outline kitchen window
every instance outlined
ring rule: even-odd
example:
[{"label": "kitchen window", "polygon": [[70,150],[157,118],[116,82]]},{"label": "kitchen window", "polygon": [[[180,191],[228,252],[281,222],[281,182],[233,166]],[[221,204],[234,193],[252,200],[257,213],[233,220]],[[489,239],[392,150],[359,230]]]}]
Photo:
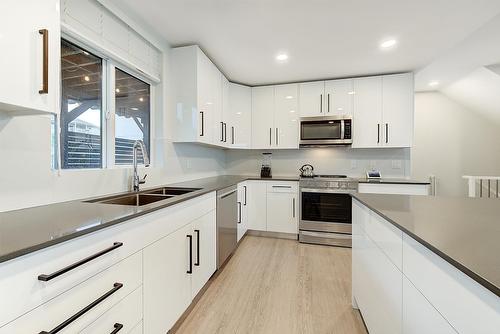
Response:
[{"label": "kitchen window", "polygon": [[[132,164],[132,148],[135,140],[143,140],[150,153],[151,103],[151,85],[128,72],[125,68],[119,68],[109,59],[65,39],[61,39],[61,110],[59,124],[60,133],[59,137],[60,165],[62,169],[85,169],[111,167]],[[139,163],[143,163],[142,152],[139,156]]]}]

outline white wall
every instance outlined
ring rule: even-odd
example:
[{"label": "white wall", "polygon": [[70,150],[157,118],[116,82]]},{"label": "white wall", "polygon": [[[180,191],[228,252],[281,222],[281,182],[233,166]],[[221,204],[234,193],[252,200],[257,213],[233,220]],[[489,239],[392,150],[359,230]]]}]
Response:
[{"label": "white wall", "polygon": [[467,192],[466,181],[462,179],[462,175],[500,175],[500,124],[484,117],[479,113],[466,108],[439,92],[428,92],[426,93],[417,93],[415,97],[415,132],[414,143],[411,153],[412,158],[411,163],[412,178],[423,179],[434,173],[437,178],[437,194],[444,196],[465,196]]},{"label": "white wall", "polygon": [[[130,186],[131,168],[88,170],[63,170],[59,172],[51,170],[50,155],[50,120],[48,116],[34,116],[10,117],[0,111],[0,212],[20,208],[105,194],[128,190]],[[224,174],[225,154],[223,150],[187,144],[172,144],[173,122],[168,120],[168,115],[175,115],[167,108],[170,88],[169,73],[168,62],[169,48],[165,42],[164,55],[163,84],[158,87],[155,115],[154,142],[155,146],[153,156],[155,165],[147,170],[147,187],[202,177]],[[142,169],[141,176],[146,172]]]},{"label": "white wall", "polygon": [[[410,175],[410,153],[409,149],[354,149],[343,147],[337,147],[333,148],[314,148],[295,150],[288,150],[272,151],[272,169],[273,175],[288,176],[295,176],[299,175],[298,169],[305,164],[310,164],[314,166],[314,172],[317,174],[344,174],[355,177],[361,177],[365,176],[366,171],[374,168],[380,170],[384,177],[405,177]],[[259,174],[262,161],[262,152],[269,152],[267,151],[255,151],[231,150],[226,153],[226,165],[228,174]],[[393,161],[396,165],[400,164],[402,168],[393,168]]]}]

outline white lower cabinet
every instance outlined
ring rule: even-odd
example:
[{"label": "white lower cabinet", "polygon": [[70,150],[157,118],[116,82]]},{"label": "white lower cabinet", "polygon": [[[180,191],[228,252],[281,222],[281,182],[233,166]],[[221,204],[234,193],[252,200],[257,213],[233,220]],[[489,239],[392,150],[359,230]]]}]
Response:
[{"label": "white lower cabinet", "polygon": [[[0,334],[25,333],[41,333],[49,332],[68,321],[71,322],[61,330],[61,333],[74,333],[82,331],[129,294],[140,287],[142,283],[142,253],[138,252],[95,276],[17,319],[0,328]],[[70,321],[74,316],[92,304],[96,304],[79,317]]]},{"label": "white lower cabinet", "polygon": [[259,231],[267,231],[267,188],[266,181],[247,181],[248,189],[248,200],[247,204],[248,208],[248,229]]},{"label": "white lower cabinet", "polygon": [[403,282],[403,334],[457,334],[455,330],[412,284],[405,276]]},{"label": "white lower cabinet", "polygon": [[108,333],[113,333],[113,331],[124,333],[129,333],[133,331],[136,326],[142,322],[142,309],[143,305],[142,300],[142,288],[138,288],[121,301],[114,307],[105,313],[94,322],[83,330],[81,334]]},{"label": "white lower cabinet", "polygon": [[267,231],[286,233],[298,233],[298,197],[296,189],[293,188],[293,185],[287,184],[269,184],[267,190],[267,207],[270,208],[267,212]]},{"label": "white lower cabinet", "polygon": [[248,229],[248,186],[247,182],[238,183],[237,190],[238,215],[237,237],[237,241],[240,241],[243,236],[244,236]]},{"label": "white lower cabinet", "polygon": [[144,332],[150,334],[164,334],[172,327],[189,305],[195,296],[216,270],[216,253],[215,242],[216,235],[215,212],[214,210],[144,249]]}]

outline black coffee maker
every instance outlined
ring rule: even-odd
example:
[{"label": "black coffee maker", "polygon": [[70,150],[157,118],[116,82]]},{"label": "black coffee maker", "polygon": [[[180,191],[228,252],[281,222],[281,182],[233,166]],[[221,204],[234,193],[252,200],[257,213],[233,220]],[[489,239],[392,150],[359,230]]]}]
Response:
[{"label": "black coffee maker", "polygon": [[262,153],[263,157],[260,176],[264,178],[270,178],[272,177],[271,166],[272,153]]}]

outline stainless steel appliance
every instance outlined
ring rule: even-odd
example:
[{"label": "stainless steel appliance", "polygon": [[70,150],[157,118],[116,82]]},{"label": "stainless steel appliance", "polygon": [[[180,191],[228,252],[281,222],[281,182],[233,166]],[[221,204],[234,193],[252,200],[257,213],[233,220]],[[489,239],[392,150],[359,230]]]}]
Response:
[{"label": "stainless steel appliance", "polygon": [[301,172],[300,176],[309,178],[314,176],[314,168],[313,166],[309,164],[305,164],[298,170]]},{"label": "stainless steel appliance", "polygon": [[333,116],[327,116],[325,117],[302,117],[300,120],[300,141],[299,143],[300,147],[330,146],[335,145],[348,145],[352,144],[352,118]]},{"label": "stainless steel appliance", "polygon": [[217,268],[220,268],[230,256],[236,248],[237,242],[237,224],[238,220],[237,203],[237,186],[232,186],[221,190],[217,191]]},{"label": "stainless steel appliance", "polygon": [[358,184],[357,180],[348,178],[344,175],[318,175],[311,178],[301,178],[299,182],[300,194],[299,242],[306,243],[320,244],[336,246],[351,247],[352,243],[351,239],[352,225],[352,200],[350,194],[357,191]]}]

